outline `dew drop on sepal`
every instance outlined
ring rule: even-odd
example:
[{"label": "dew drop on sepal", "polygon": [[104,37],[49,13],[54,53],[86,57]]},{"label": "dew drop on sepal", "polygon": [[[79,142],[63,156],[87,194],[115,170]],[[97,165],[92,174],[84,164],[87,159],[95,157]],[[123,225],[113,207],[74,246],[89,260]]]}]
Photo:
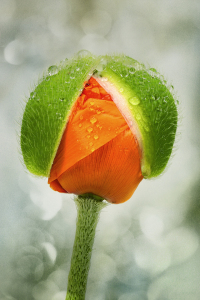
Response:
[{"label": "dew drop on sepal", "polygon": [[53,65],[48,68],[48,73],[50,76],[54,75],[58,73],[58,67],[55,65]]},{"label": "dew drop on sepal", "polygon": [[87,50],[81,50],[75,55],[79,57],[82,56],[89,56],[87,55],[91,56],[91,53]]},{"label": "dew drop on sepal", "polygon": [[31,99],[35,98],[36,94],[35,92],[31,92],[30,94],[30,98],[33,98]]},{"label": "dew drop on sepal", "polygon": [[135,97],[130,97],[132,98],[129,98],[128,102],[129,100],[130,104],[134,105],[138,105],[140,102],[139,98]]}]

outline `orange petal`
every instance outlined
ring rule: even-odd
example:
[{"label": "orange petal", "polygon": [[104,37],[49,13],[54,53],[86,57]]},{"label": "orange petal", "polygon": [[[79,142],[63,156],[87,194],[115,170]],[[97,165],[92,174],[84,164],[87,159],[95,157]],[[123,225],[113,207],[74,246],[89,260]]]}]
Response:
[{"label": "orange petal", "polygon": [[127,129],[100,148],[75,164],[58,177],[58,180],[60,184],[67,192],[77,194],[92,193],[102,197],[113,203],[122,203],[129,199],[132,195],[143,177],[141,173],[140,162],[140,155],[137,142],[129,128]]},{"label": "orange petal", "polygon": [[55,191],[57,191],[61,193],[66,193],[66,189],[65,191],[60,184],[57,179],[53,181],[52,181],[50,185],[51,188]]},{"label": "orange petal", "polygon": [[[49,182],[50,183],[56,179],[69,168],[79,161],[107,143],[123,131],[129,128],[126,122],[113,101],[94,98],[90,98],[91,94],[96,96],[98,87],[90,88],[90,92],[84,89],[83,93],[77,100],[64,133],[52,167]],[[89,82],[93,82],[100,87],[98,84],[92,77]],[[105,91],[104,95],[108,95]],[[95,89],[95,91],[91,90]]]},{"label": "orange petal", "polygon": [[81,95],[76,102],[74,106],[64,133],[51,170],[49,181],[51,188],[60,192],[67,192],[76,194],[93,193],[102,197],[113,203],[120,203],[129,199],[142,179],[140,164],[140,153],[138,144],[123,117],[116,106],[111,97],[99,84],[93,77],[85,83],[85,87]]}]

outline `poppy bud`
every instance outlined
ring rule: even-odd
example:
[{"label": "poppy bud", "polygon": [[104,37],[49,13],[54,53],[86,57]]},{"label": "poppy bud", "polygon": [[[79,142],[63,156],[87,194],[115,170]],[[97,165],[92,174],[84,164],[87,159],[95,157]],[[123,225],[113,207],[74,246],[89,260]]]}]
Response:
[{"label": "poppy bud", "polygon": [[70,60],[66,60],[59,65],[50,67],[29,98],[24,113],[21,130],[21,148],[25,164],[30,172],[36,175],[48,177],[50,186],[60,192],[68,192],[78,194],[93,193],[114,203],[120,203],[129,199],[143,178],[151,178],[159,175],[164,170],[171,155],[176,133],[178,116],[176,104],[172,95],[165,82],[155,69],[148,69],[133,59],[123,55],[95,57],[89,53],[80,53]]}]

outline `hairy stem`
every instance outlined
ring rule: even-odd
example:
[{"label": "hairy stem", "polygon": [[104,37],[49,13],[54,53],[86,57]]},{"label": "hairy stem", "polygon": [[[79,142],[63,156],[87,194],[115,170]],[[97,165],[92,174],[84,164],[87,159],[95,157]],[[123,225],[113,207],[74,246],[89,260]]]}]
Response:
[{"label": "hairy stem", "polygon": [[77,215],[76,232],[71,261],[71,266],[68,278],[68,284],[66,300],[84,300],[86,291],[87,281],[88,274],[90,266],[90,261],[92,253],[92,249],[94,241],[96,227],[98,222],[100,210],[107,205],[101,199],[90,194],[86,194],[88,195],[78,196],[75,201],[77,208]]}]

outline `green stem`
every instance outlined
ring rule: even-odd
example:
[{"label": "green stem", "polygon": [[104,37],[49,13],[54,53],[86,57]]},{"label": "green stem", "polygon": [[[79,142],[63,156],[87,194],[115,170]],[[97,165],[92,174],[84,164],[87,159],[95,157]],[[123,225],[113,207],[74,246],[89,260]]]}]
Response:
[{"label": "green stem", "polygon": [[77,215],[76,232],[73,250],[71,261],[71,266],[68,278],[68,286],[66,300],[84,300],[86,291],[88,272],[89,272],[90,262],[94,240],[96,227],[98,222],[100,210],[107,205],[102,201],[102,199],[97,197],[90,194],[78,196],[75,201],[77,208]]}]

